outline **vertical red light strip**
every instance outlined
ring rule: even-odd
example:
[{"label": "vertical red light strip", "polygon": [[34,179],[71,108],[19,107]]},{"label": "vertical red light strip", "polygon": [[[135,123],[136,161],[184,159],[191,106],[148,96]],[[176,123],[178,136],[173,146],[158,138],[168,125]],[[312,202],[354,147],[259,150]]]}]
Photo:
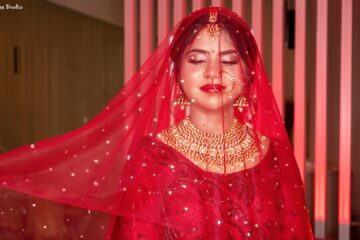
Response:
[{"label": "vertical red light strip", "polygon": [[145,61],[150,55],[152,51],[152,23],[153,1],[151,0],[144,0],[140,2],[140,64],[143,64]]},{"label": "vertical red light strip", "polygon": [[211,3],[212,7],[213,6],[223,7],[224,5],[224,0],[212,0]]},{"label": "vertical red light strip", "polygon": [[173,20],[173,24],[174,26],[185,16],[186,12],[186,0],[175,0],[173,3],[173,15],[174,13]]},{"label": "vertical red light strip", "polygon": [[272,89],[281,114],[283,116],[284,111],[283,76],[283,65],[284,43],[284,0],[273,0],[273,7],[272,38]]},{"label": "vertical red light strip", "polygon": [[294,69],[294,139],[294,151],[301,175],[303,182],[305,182],[305,175],[306,171],[305,167],[306,161],[306,141],[305,136],[306,120],[306,89],[305,66],[306,38],[306,1],[302,0],[296,0],[295,5],[295,9],[296,13],[295,18],[295,36]]},{"label": "vertical red light strip", "polygon": [[232,10],[238,14],[239,16],[243,16],[244,14],[244,0],[233,0],[232,3]]},{"label": "vertical red light strip", "polygon": [[351,188],[351,117],[352,105],[351,101],[352,95],[352,31],[353,23],[352,25],[353,6],[352,0],[342,0],[341,27],[341,43],[340,82],[340,118],[339,151],[339,210],[338,214],[339,228],[339,239],[348,240],[350,239],[350,228]]},{"label": "vertical red light strip", "polygon": [[315,177],[315,207],[314,205],[315,213],[315,233],[316,237],[323,238],[325,237],[326,205],[326,174],[327,158],[326,154],[327,134],[327,123],[326,119],[327,115],[327,34],[328,0],[317,0],[317,7],[316,32],[316,78],[315,101]]},{"label": "vertical red light strip", "polygon": [[264,57],[262,56],[263,50],[263,0],[253,0],[252,3],[252,28],[253,34],[256,40],[259,50],[261,57]]},{"label": "vertical red light strip", "polygon": [[125,1],[124,6],[124,25],[125,23],[124,32],[124,40],[125,48],[124,55],[125,53],[124,59],[126,60],[125,63],[124,78],[125,84],[135,72],[136,68],[136,14],[135,7],[136,9],[135,1]]},{"label": "vertical red light strip", "polygon": [[204,7],[205,5],[205,0],[192,0],[192,11],[195,11]]},{"label": "vertical red light strip", "polygon": [[169,0],[158,0],[158,12],[157,17],[158,15],[157,24],[157,36],[158,34],[157,44],[158,44],[165,38],[168,33],[169,29]]}]

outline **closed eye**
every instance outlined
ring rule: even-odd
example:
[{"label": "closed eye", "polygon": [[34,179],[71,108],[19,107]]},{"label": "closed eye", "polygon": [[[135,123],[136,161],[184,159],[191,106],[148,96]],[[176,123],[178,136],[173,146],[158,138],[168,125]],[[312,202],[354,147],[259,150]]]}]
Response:
[{"label": "closed eye", "polygon": [[196,65],[196,64],[200,64],[206,61],[202,60],[197,60],[191,59],[189,60],[188,61],[188,62]]},{"label": "closed eye", "polygon": [[236,60],[232,61],[222,61],[223,64],[227,65],[231,66],[229,65],[234,65],[238,63],[238,61]]}]

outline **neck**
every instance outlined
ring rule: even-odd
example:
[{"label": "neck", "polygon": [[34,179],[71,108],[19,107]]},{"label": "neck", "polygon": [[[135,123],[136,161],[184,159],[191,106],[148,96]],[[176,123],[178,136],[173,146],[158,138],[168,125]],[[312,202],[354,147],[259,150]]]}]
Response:
[{"label": "neck", "polygon": [[228,107],[229,108],[224,107],[222,111],[222,109],[210,111],[206,109],[199,108],[193,105],[190,113],[189,118],[192,124],[202,131],[207,132],[213,134],[222,134],[228,131],[231,127],[234,121],[234,111],[232,106]]}]

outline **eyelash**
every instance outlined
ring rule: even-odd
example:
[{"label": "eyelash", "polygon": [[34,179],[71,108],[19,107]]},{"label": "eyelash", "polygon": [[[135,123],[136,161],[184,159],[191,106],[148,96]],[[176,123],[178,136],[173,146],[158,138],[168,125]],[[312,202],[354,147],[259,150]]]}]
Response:
[{"label": "eyelash", "polygon": [[239,62],[235,60],[233,61],[222,61],[223,64],[228,65],[234,65],[238,63]]},{"label": "eyelash", "polygon": [[[239,62],[235,60],[233,61],[222,61],[223,64],[228,65],[228,66],[233,65],[238,63]],[[190,59],[189,62],[189,63],[196,64],[194,65],[199,64],[205,62],[204,60],[194,60]]]},{"label": "eyelash", "polygon": [[197,64],[199,64],[205,62],[204,60],[194,60],[190,59],[189,62],[196,65]]}]

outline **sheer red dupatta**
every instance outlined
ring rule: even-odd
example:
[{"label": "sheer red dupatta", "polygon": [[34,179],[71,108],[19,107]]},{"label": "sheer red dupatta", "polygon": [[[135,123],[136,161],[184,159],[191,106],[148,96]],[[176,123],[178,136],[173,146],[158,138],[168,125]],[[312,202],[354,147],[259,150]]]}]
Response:
[{"label": "sheer red dupatta", "polygon": [[[99,114],[82,127],[67,133],[27,145],[0,155],[0,184],[2,193],[0,197],[0,235],[8,239],[29,239],[38,237],[58,239],[191,239],[190,236],[220,239],[230,233],[236,239],[241,239],[249,233],[256,234],[254,239],[263,239],[275,223],[280,225],[283,230],[276,230],[274,234],[281,234],[277,239],[297,239],[312,239],[305,206],[302,183],[292,150],[278,110],[254,39],[246,23],[234,13],[223,8],[212,7],[199,10],[185,17],[174,29],[138,71]],[[263,163],[260,173],[254,167],[249,174],[254,178],[245,180],[242,175],[230,174],[208,175],[190,164],[179,152],[170,148],[155,137],[158,133],[182,121],[187,113],[174,103],[181,93],[176,72],[179,65],[176,60],[183,53],[179,47],[189,44],[196,36],[194,29],[203,27],[209,19],[209,12],[218,12],[218,23],[232,26],[231,31],[240,36],[235,39],[241,56],[248,66],[243,75],[249,75],[249,82],[243,94],[248,100],[248,106],[241,111],[235,107],[235,115],[240,123],[246,125],[258,135],[255,142],[260,149],[260,134],[265,136],[272,142],[268,161]],[[258,212],[249,208],[246,217],[254,221],[251,228],[231,227],[229,223],[220,228],[200,226],[197,233],[184,233],[193,227],[192,223],[183,221],[175,207],[187,201],[188,192],[178,192],[174,201],[168,199],[177,188],[192,189],[202,196],[196,187],[179,181],[179,179],[208,179],[209,188],[215,185],[219,192],[210,198],[222,202],[222,207],[216,210],[206,197],[188,204],[202,212],[194,220],[198,226],[219,214],[226,216],[230,208],[224,200],[237,197],[223,184],[233,180],[254,194],[265,191],[264,184],[278,193],[276,207],[269,211]],[[269,221],[259,221],[266,213],[268,218],[278,218],[267,225]],[[214,222],[215,226],[230,220],[225,217]],[[260,194],[257,204],[265,205]],[[263,173],[268,182],[261,183]],[[247,194],[239,203],[247,202]],[[261,225],[258,234],[255,223]],[[174,182],[180,183],[179,187],[173,187]],[[184,171],[174,171],[175,167]],[[272,169],[268,174],[266,169]]]}]

